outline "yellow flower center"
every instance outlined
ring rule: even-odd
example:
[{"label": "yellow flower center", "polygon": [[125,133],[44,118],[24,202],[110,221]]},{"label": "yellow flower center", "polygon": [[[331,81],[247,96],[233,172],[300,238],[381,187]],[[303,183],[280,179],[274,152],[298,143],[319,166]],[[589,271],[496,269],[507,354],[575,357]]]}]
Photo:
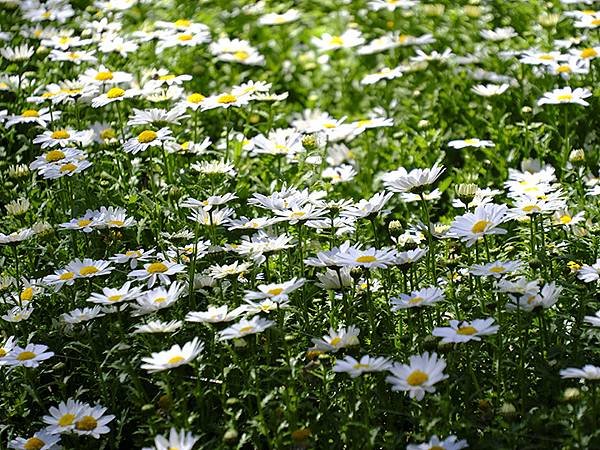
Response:
[{"label": "yellow flower center", "polygon": [[168,364],[173,365],[177,364],[185,360],[185,358],[181,356],[178,355],[173,357],[168,360]]},{"label": "yellow flower center", "polygon": [[97,421],[94,417],[87,415],[86,415],[76,422],[76,426],[74,427],[78,430],[85,431],[90,431],[94,430],[97,426],[98,425]]},{"label": "yellow flower center", "polygon": [[37,110],[29,109],[28,110],[24,110],[21,115],[23,116],[21,117],[39,117],[39,113]]},{"label": "yellow flower center", "polygon": [[20,361],[24,361],[33,359],[37,355],[33,352],[29,351],[23,351],[18,355],[17,355],[16,359]]},{"label": "yellow flower center", "polygon": [[538,206],[534,204],[532,205],[527,205],[522,208],[523,211],[527,213],[533,212],[537,212],[541,211],[541,208]]},{"label": "yellow flower center", "polygon": [[122,299],[124,297],[121,295],[111,295],[113,296],[108,296],[108,300],[111,302],[116,302]]},{"label": "yellow flower center", "polygon": [[120,220],[111,220],[107,222],[110,225],[117,227],[122,227],[125,223],[124,221]]},{"label": "yellow flower center", "polygon": [[252,326],[247,326],[240,328],[239,332],[241,333],[239,334],[246,334],[251,333],[254,329],[254,327]]},{"label": "yellow flower center", "polygon": [[178,19],[173,23],[176,27],[181,28],[186,28],[190,26],[192,22],[190,20],[186,19]]},{"label": "yellow flower center", "polygon": [[495,273],[501,273],[505,272],[506,269],[502,266],[494,266],[489,269],[490,272]]},{"label": "yellow flower center", "polygon": [[298,211],[291,213],[290,217],[296,219],[298,219],[303,217],[307,214],[303,211]]},{"label": "yellow flower center", "polygon": [[113,78],[113,73],[110,71],[100,71],[96,73],[95,80],[100,81],[105,81],[112,80]]},{"label": "yellow flower center", "polygon": [[159,78],[158,79],[162,81],[168,81],[174,79],[176,76],[173,74],[166,74],[168,75],[159,76]]},{"label": "yellow flower center", "polygon": [[0,358],[5,357],[7,353],[6,349],[2,348],[0,348]]},{"label": "yellow flower center", "polygon": [[555,58],[555,57],[549,54],[542,54],[544,55],[540,55],[539,58],[541,60],[549,61],[553,61]]},{"label": "yellow flower center", "polygon": [[163,273],[167,271],[168,267],[163,263],[159,262],[155,262],[155,263],[150,264],[147,269],[147,272],[152,273]]},{"label": "yellow flower center", "polygon": [[192,40],[193,36],[192,34],[180,34],[177,39],[180,41],[188,41]]},{"label": "yellow flower center", "polygon": [[127,251],[125,254],[125,256],[130,257],[138,257],[142,255],[141,251],[137,250],[135,251]]},{"label": "yellow flower center", "polygon": [[424,372],[420,370],[414,370],[407,378],[407,383],[411,386],[419,386],[426,382],[429,378],[429,376]]},{"label": "yellow flower center", "polygon": [[20,299],[23,301],[31,301],[33,297],[34,293],[34,291],[32,287],[26,287],[20,294]]},{"label": "yellow flower center", "polygon": [[64,281],[73,279],[74,277],[74,273],[72,272],[66,272],[58,276],[59,279]]},{"label": "yellow flower center", "polygon": [[377,260],[378,259],[374,256],[370,255],[364,255],[356,258],[355,261],[359,263],[371,263]]},{"label": "yellow flower center", "polygon": [[445,448],[441,446],[436,445],[431,447],[430,446],[429,450],[445,450]]},{"label": "yellow flower center", "polygon": [[369,367],[369,365],[367,364],[357,363],[352,367],[355,369],[368,369]]},{"label": "yellow flower center", "polygon": [[148,143],[153,141],[158,137],[157,133],[151,130],[145,130],[140,133],[137,138],[140,143]]},{"label": "yellow flower center", "polygon": [[23,449],[26,450],[39,450],[43,448],[46,445],[45,442],[40,439],[36,437],[32,437],[27,440],[23,445]]},{"label": "yellow flower center", "polygon": [[228,104],[233,103],[237,101],[237,97],[231,94],[223,94],[217,98],[217,102],[221,104]]},{"label": "yellow flower center", "polygon": [[92,266],[84,266],[86,267],[82,267],[79,272],[81,276],[85,276],[94,274],[98,272],[99,271],[96,267]]},{"label": "yellow flower center", "polygon": [[203,101],[205,98],[206,97],[199,93],[193,93],[187,97],[187,101],[191,103],[197,104]]},{"label": "yellow flower center", "polygon": [[332,346],[336,346],[343,340],[338,336],[334,337],[336,338],[331,339],[330,344]]},{"label": "yellow flower center", "polygon": [[600,19],[593,19],[591,22],[592,25],[595,26],[596,26],[600,25]]},{"label": "yellow flower center", "polygon": [[70,413],[66,413],[61,417],[60,418],[57,422],[59,426],[64,427],[71,425],[72,425],[75,418],[75,414]]},{"label": "yellow flower center", "polygon": [[457,330],[457,334],[462,335],[472,335],[476,334],[478,330],[475,328],[471,326],[462,326],[464,327],[459,327]]},{"label": "yellow flower center", "polygon": [[471,231],[474,233],[481,233],[485,231],[487,227],[487,226],[491,224],[491,222],[485,220],[482,220],[478,221],[472,226]]},{"label": "yellow flower center", "polygon": [[561,94],[556,97],[558,101],[564,102],[568,102],[572,100],[574,95],[566,93],[568,94]]},{"label": "yellow flower center", "polygon": [[72,172],[76,170],[77,168],[78,167],[74,164],[72,163],[68,163],[60,167],[60,172],[64,173],[65,172]]},{"label": "yellow flower center", "polygon": [[416,297],[412,298],[411,298],[408,303],[412,305],[417,304],[419,304],[424,301],[424,298],[419,296]]},{"label": "yellow flower center", "polygon": [[112,99],[123,97],[125,93],[125,90],[117,87],[114,87],[109,90],[106,94],[107,98]]},{"label": "yellow flower center", "polygon": [[235,59],[244,61],[245,60],[250,56],[248,52],[244,51],[238,51],[234,53],[233,54],[233,55]]},{"label": "yellow flower center", "polygon": [[463,142],[465,142],[465,144],[469,145],[473,145],[478,143],[478,139],[476,139],[470,138],[472,139],[467,139]]},{"label": "yellow flower center", "polygon": [[338,36],[333,36],[330,40],[330,45],[340,46],[344,45],[344,41],[342,37]]},{"label": "yellow flower center", "polygon": [[86,219],[79,219],[77,223],[78,226],[84,228],[82,227],[86,227],[92,223],[92,220]]},{"label": "yellow flower center", "polygon": [[285,290],[282,288],[274,288],[267,291],[267,293],[271,295],[276,296],[282,293]]},{"label": "yellow flower center", "polygon": [[167,299],[166,297],[159,297],[155,299],[154,298],[154,303],[156,304],[160,304],[164,303]]},{"label": "yellow flower center", "polygon": [[562,215],[559,219],[559,220],[563,225],[567,225],[568,224],[572,221],[572,217],[568,215]]},{"label": "yellow flower center", "polygon": [[65,158],[65,153],[60,150],[52,150],[47,153],[45,158],[47,162],[53,162],[58,161]]},{"label": "yellow flower center", "polygon": [[57,130],[52,133],[51,136],[52,139],[67,139],[71,136],[70,135],[66,130]]},{"label": "yellow flower center", "polygon": [[101,139],[104,140],[113,139],[117,136],[116,135],[115,131],[111,128],[109,128],[102,130],[99,134]]},{"label": "yellow flower center", "polygon": [[561,65],[557,67],[556,72],[559,73],[567,73],[571,72],[571,69],[569,65]]},{"label": "yellow flower center", "polygon": [[580,54],[580,58],[584,59],[593,58],[597,56],[598,56],[598,52],[593,48],[586,48],[582,50]]}]

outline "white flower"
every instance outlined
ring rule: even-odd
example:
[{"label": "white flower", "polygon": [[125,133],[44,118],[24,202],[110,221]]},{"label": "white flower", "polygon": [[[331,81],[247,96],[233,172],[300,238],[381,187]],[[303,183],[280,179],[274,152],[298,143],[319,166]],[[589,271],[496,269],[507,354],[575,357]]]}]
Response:
[{"label": "white flower", "polygon": [[203,350],[204,344],[203,345],[196,336],[192,341],[188,342],[181,348],[178,344],[174,345],[168,350],[156,353],[152,353],[150,357],[146,357],[142,358],[143,363],[140,368],[147,370],[150,373],[155,373],[161,371],[168,370],[183,365],[188,364],[198,357]]},{"label": "white flower", "polygon": [[34,368],[39,366],[40,361],[44,361],[54,356],[54,352],[48,351],[48,346],[29,343],[25,348],[16,346],[3,358],[4,365],[13,367],[17,366],[21,366],[29,368]]},{"label": "white flower", "polygon": [[278,302],[288,300],[290,293],[304,285],[305,281],[304,279],[298,279],[294,278],[290,280],[282,283],[274,283],[266,285],[264,284],[258,285],[258,291],[246,291],[244,298],[246,300],[256,300],[269,299],[275,302]]},{"label": "white flower", "polygon": [[585,365],[582,369],[574,368],[570,368],[564,369],[560,371],[560,376],[563,378],[577,378],[591,380],[600,380],[600,367],[595,366],[591,365]]},{"label": "white flower", "polygon": [[147,280],[147,284],[150,289],[157,281],[167,285],[171,284],[170,276],[183,272],[186,266],[168,261],[157,261],[152,263],[145,263],[143,269],[134,270],[128,274],[128,277],[133,278],[138,281]]},{"label": "white flower", "polygon": [[139,91],[136,89],[127,89],[127,90],[117,87],[113,87],[106,92],[92,99],[92,107],[95,108],[101,107],[114,102],[119,102],[127,98],[131,98],[139,95]]},{"label": "white flower", "polygon": [[63,448],[57,445],[60,441],[60,436],[51,434],[44,430],[40,430],[28,438],[17,437],[16,439],[11,440],[8,444],[8,448],[20,450],[58,450]]},{"label": "white flower", "polygon": [[343,327],[343,326],[336,330],[329,328],[329,334],[322,337],[322,339],[313,338],[312,341],[315,346],[311,349],[326,352],[330,351],[335,352],[343,348],[359,345],[358,335],[360,334],[360,328],[353,326]]},{"label": "white flower", "polygon": [[495,234],[505,234],[507,230],[497,227],[507,219],[506,215],[508,208],[504,205],[498,205],[489,203],[477,206],[473,213],[469,212],[461,216],[455,218],[449,230],[449,236],[457,238],[466,243],[467,247],[471,247],[477,240],[486,235]]},{"label": "white flower", "polygon": [[136,299],[134,316],[144,315],[153,312],[170,307],[180,298],[184,290],[183,285],[176,281],[170,285],[168,290],[161,286],[152,290],[145,292],[143,296]]},{"label": "white flower", "polygon": [[253,99],[251,95],[247,94],[235,94],[233,92],[229,93],[218,94],[208,97],[202,101],[201,107],[202,111],[218,108],[222,108],[226,109],[230,107],[238,107],[243,106],[247,104]]},{"label": "white flower", "polygon": [[10,336],[1,344],[0,345],[0,366],[1,366],[5,364],[5,358],[7,354],[9,354],[16,345],[14,336]]},{"label": "white flower", "polygon": [[392,390],[397,391],[408,391],[410,397],[420,401],[422,400],[426,392],[433,393],[435,389],[434,385],[449,377],[442,372],[446,366],[445,360],[434,353],[430,356],[427,351],[421,355],[415,355],[410,357],[409,365],[405,364],[395,363],[389,370],[392,375],[387,377],[386,381],[392,384]]},{"label": "white flower", "polygon": [[56,407],[51,407],[49,410],[49,415],[43,416],[43,421],[47,424],[46,431],[52,434],[73,432],[75,424],[81,417],[81,413],[87,405],[74,399],[69,398],[66,403],[62,402]]},{"label": "white flower", "polygon": [[339,35],[332,35],[328,33],[324,33],[320,38],[313,37],[311,42],[322,51],[334,50],[342,48],[351,48],[363,44],[365,41],[360,31],[355,29],[350,29]]},{"label": "white flower", "polygon": [[237,338],[241,338],[248,335],[259,333],[274,325],[274,322],[262,318],[258,316],[255,316],[250,319],[243,319],[239,322],[223,330],[219,334],[219,340],[222,341]]},{"label": "white flower", "polygon": [[110,428],[106,425],[116,417],[113,415],[104,415],[107,409],[99,405],[94,406],[85,406],[82,410],[75,424],[74,433],[81,435],[89,435],[96,439],[99,439],[101,434],[105,434],[110,432]]},{"label": "white flower", "polygon": [[492,41],[499,41],[509,39],[518,35],[512,27],[505,27],[503,28],[497,28],[493,30],[481,30],[480,34],[484,39]]},{"label": "white flower", "polygon": [[480,84],[472,87],[471,90],[478,95],[488,97],[497,95],[501,95],[503,93],[509,88],[509,84],[504,83],[500,85],[492,84],[488,84],[486,85]]},{"label": "white flower", "polygon": [[493,147],[496,145],[492,141],[488,140],[482,140],[475,138],[471,138],[463,140],[455,140],[448,142],[448,146],[453,148],[460,149],[467,147],[473,147],[477,148],[488,147]]},{"label": "white flower", "polygon": [[238,307],[231,311],[228,310],[228,306],[224,305],[217,307],[209,305],[206,311],[192,311],[188,312],[184,320],[188,322],[211,323],[229,322],[235,319],[245,312],[245,307]]},{"label": "white flower", "polygon": [[543,97],[538,100],[538,106],[546,104],[556,104],[575,103],[584,106],[589,106],[589,103],[583,99],[592,96],[592,92],[585,88],[577,88],[573,90],[568,85],[567,87],[554,89],[553,91],[545,93]]},{"label": "white flower", "polygon": [[455,436],[450,436],[443,440],[440,440],[437,435],[433,435],[429,440],[430,441],[420,444],[409,444],[405,450],[459,450],[469,447],[466,440],[456,440],[459,439]]},{"label": "white flower", "polygon": [[496,261],[484,264],[477,264],[473,265],[470,269],[470,273],[475,276],[491,276],[495,278],[499,278],[507,274],[513,273],[519,270],[522,266],[522,261]]},{"label": "white flower", "polygon": [[355,267],[374,268],[384,268],[395,264],[396,252],[393,248],[387,248],[379,249],[371,248],[363,250],[356,246],[352,246],[347,248],[344,252],[340,251],[335,257],[338,265]]},{"label": "white flower", "polygon": [[578,278],[586,283],[597,281],[600,277],[600,259],[597,259],[595,263],[591,265],[586,264],[582,266],[577,275]]},{"label": "white flower", "polygon": [[393,192],[401,193],[413,191],[414,190],[434,183],[441,175],[445,171],[445,167],[436,164],[430,169],[414,169],[408,172],[402,167],[397,170],[385,174],[382,178],[387,189]]},{"label": "white flower", "polygon": [[387,370],[391,367],[391,363],[389,359],[384,357],[372,357],[368,355],[363,355],[359,361],[350,356],[346,356],[343,360],[336,360],[335,364],[332,370],[338,373],[348,373],[353,379],[367,372],[378,372]]},{"label": "white flower", "polygon": [[404,309],[427,306],[440,301],[444,299],[444,293],[439,287],[426,287],[412,292],[409,294],[400,294],[400,298],[393,297],[390,299],[392,307],[392,311],[396,311]]},{"label": "white flower", "polygon": [[61,317],[64,322],[70,324],[77,324],[89,321],[94,319],[105,315],[101,307],[98,305],[91,308],[88,307],[80,309],[78,308],[68,313],[61,314]]},{"label": "white flower", "polygon": [[166,128],[162,128],[157,131],[147,129],[139,133],[137,137],[127,140],[124,144],[123,148],[128,153],[136,154],[141,151],[145,151],[151,147],[162,147],[166,143],[173,140],[171,129]]},{"label": "white flower", "polygon": [[480,336],[495,334],[499,328],[497,325],[493,325],[495,319],[491,318],[485,319],[477,319],[471,322],[464,321],[462,323],[457,320],[450,320],[450,327],[435,327],[431,335],[443,338],[441,342],[446,343],[458,343],[467,342],[471,340],[481,341]]},{"label": "white flower", "polygon": [[179,431],[171,427],[168,438],[160,434],[155,437],[154,442],[154,447],[141,449],[144,450],[192,450],[199,437],[194,436],[191,432],[187,432],[183,429]]},{"label": "white flower", "polygon": [[155,320],[147,323],[139,324],[135,325],[135,329],[133,332],[134,334],[155,333],[171,333],[180,329],[184,322],[175,320],[168,322],[163,322],[159,320]]},{"label": "white flower", "polygon": [[[590,324],[595,327],[600,327],[600,311],[597,311],[594,316],[586,316],[584,317],[584,321]],[[0,360],[0,366],[1,364],[1,358]]]}]

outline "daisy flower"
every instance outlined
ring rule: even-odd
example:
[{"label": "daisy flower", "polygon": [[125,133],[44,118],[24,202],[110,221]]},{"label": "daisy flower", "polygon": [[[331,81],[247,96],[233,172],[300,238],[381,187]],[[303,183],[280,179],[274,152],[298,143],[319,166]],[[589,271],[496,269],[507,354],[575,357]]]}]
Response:
[{"label": "daisy flower", "polygon": [[463,140],[455,140],[448,142],[448,146],[453,148],[460,149],[467,147],[473,147],[477,148],[488,147],[493,147],[496,145],[492,141],[488,140],[482,140],[475,138],[471,138]]},{"label": "daisy flower", "polygon": [[495,319],[491,318],[485,319],[477,319],[471,322],[463,321],[462,323],[457,320],[450,320],[450,327],[435,327],[431,335],[438,337],[442,337],[442,343],[461,343],[473,340],[480,341],[482,336],[495,334],[498,330],[499,326],[493,324]]},{"label": "daisy flower", "polygon": [[478,241],[482,236],[493,234],[506,234],[507,230],[497,227],[507,219],[506,215],[508,208],[504,205],[498,205],[489,203],[477,206],[473,213],[469,212],[461,216],[456,217],[452,223],[449,232],[449,236],[457,238],[466,243],[467,247],[470,247]]},{"label": "daisy flower", "polygon": [[589,106],[588,102],[583,100],[593,95],[591,91],[585,88],[577,88],[573,90],[568,85],[567,87],[554,89],[553,91],[545,93],[537,102],[538,106],[541,106],[545,104],[556,104],[575,103],[584,106]]},{"label": "daisy flower", "polygon": [[259,333],[274,325],[274,322],[262,318],[257,315],[249,319],[243,319],[239,322],[223,330],[219,334],[219,340],[222,341],[241,338],[251,334]]},{"label": "daisy flower", "polygon": [[477,264],[473,265],[470,269],[470,273],[475,276],[491,276],[495,278],[499,278],[507,274],[513,273],[521,269],[522,265],[522,261],[495,261],[490,263],[482,264]]},{"label": "daisy flower", "polygon": [[421,444],[409,444],[406,448],[406,450],[460,450],[468,447],[468,444],[466,440],[460,440],[455,436],[450,436],[445,439],[441,440],[437,435],[433,435],[428,441]]},{"label": "daisy flower", "polygon": [[135,299],[137,295],[139,295],[141,291],[141,287],[131,287],[131,282],[127,281],[122,287],[117,289],[113,288],[103,288],[101,293],[92,293],[90,297],[86,301],[103,305],[110,305]]},{"label": "daisy flower", "polygon": [[22,307],[20,306],[16,306],[8,310],[5,314],[0,317],[7,322],[16,323],[27,320],[31,315],[33,311],[33,307],[28,303],[27,305]]},{"label": "daisy flower", "polygon": [[40,144],[42,149],[58,146],[62,147],[66,147],[72,144],[81,143],[83,146],[91,141],[91,131],[77,131],[70,129],[59,129],[52,131],[46,131],[32,139],[34,144]]},{"label": "daisy flower", "polygon": [[225,93],[219,94],[207,97],[202,102],[201,106],[201,110],[204,111],[217,108],[221,108],[226,109],[230,107],[238,107],[243,106],[247,104],[252,100],[252,96],[248,94],[239,94],[237,95],[231,92],[229,93]]},{"label": "daisy flower", "polygon": [[125,83],[129,83],[133,80],[133,76],[129,73],[120,71],[113,71],[102,65],[97,68],[87,68],[84,73],[79,75],[79,80],[86,85],[111,85]]},{"label": "daisy flower", "polygon": [[168,437],[158,434],[154,440],[154,447],[141,449],[145,450],[192,450],[199,437],[194,436],[191,432],[187,432],[183,429],[178,432],[176,428],[171,428]]},{"label": "daisy flower", "polygon": [[445,170],[444,166],[439,166],[436,164],[430,169],[414,169],[408,172],[403,168],[385,174],[382,178],[387,189],[393,192],[401,193],[410,192],[418,193],[424,191],[425,186],[427,186],[435,182]]},{"label": "daisy flower", "polygon": [[36,124],[42,127],[46,127],[48,123],[58,119],[61,115],[61,111],[53,111],[51,114],[49,108],[41,108],[40,110],[32,109],[25,109],[18,115],[8,115],[6,118],[5,127],[8,128],[18,124]]},{"label": "daisy flower", "polygon": [[44,416],[42,420],[47,424],[46,431],[51,434],[68,433],[73,431],[75,427],[75,423],[79,420],[82,411],[87,405],[74,399],[69,398],[66,403],[62,402],[56,407],[50,407],[48,415]]},{"label": "daisy flower", "polygon": [[414,291],[409,294],[400,294],[400,298],[394,297],[390,299],[392,307],[392,311],[398,311],[404,309],[427,306],[438,302],[444,300],[444,293],[439,287],[427,287]]},{"label": "daisy flower", "polygon": [[384,268],[395,264],[396,254],[396,250],[389,248],[380,249],[370,248],[362,251],[359,247],[352,246],[345,251],[337,254],[336,257],[338,264],[344,266],[363,267],[368,269],[377,268]]},{"label": "daisy flower", "polygon": [[122,101],[127,98],[131,98],[137,96],[140,92],[136,89],[123,89],[119,87],[113,87],[106,92],[92,99],[92,107],[95,108],[102,107],[114,102],[118,102]]},{"label": "daisy flower", "polygon": [[314,37],[312,39],[312,43],[321,51],[326,51],[335,50],[343,48],[350,48],[362,45],[365,41],[360,31],[355,29],[350,29],[339,35],[332,35],[328,33],[324,33],[320,38]]},{"label": "daisy flower", "polygon": [[48,359],[54,356],[54,352],[48,351],[48,346],[29,343],[25,348],[15,346],[4,358],[4,365],[14,367],[19,366],[31,368],[38,367],[40,362]]},{"label": "daisy flower", "polygon": [[174,320],[173,321],[165,322],[159,320],[156,320],[141,324],[135,325],[135,329],[132,334],[144,334],[167,333],[172,333],[178,330],[183,326],[183,322]]},{"label": "daisy flower", "polygon": [[290,9],[281,14],[275,13],[268,13],[261,16],[257,22],[261,25],[280,25],[292,22],[298,20],[300,17],[300,12],[294,9]]},{"label": "daisy flower", "polygon": [[146,250],[142,249],[136,250],[129,250],[124,253],[118,253],[108,259],[111,261],[120,264],[124,264],[129,263],[129,265],[132,270],[137,267],[138,262],[146,262],[152,259],[155,249]]},{"label": "daisy flower", "polygon": [[586,365],[582,368],[570,368],[564,369],[560,371],[560,376],[563,378],[576,378],[590,380],[600,380],[600,367],[595,366],[591,365]]},{"label": "daisy flower", "polygon": [[92,308],[86,307],[87,308],[76,309],[68,313],[61,314],[61,318],[65,323],[70,324],[77,324],[85,322],[92,320],[96,318],[106,316],[102,309],[98,304]]},{"label": "daisy flower", "polygon": [[114,270],[109,261],[99,260],[93,260],[89,258],[85,258],[82,260],[76,259],[68,264],[65,268],[66,270],[75,274],[76,278],[90,278],[98,276],[104,276],[110,274]]},{"label": "daisy flower", "polygon": [[133,278],[137,281],[142,281],[147,280],[147,285],[149,289],[158,281],[163,284],[167,285],[171,284],[170,276],[183,272],[186,268],[181,264],[176,263],[164,260],[165,261],[156,261],[152,263],[148,263],[144,264],[143,269],[134,270],[128,274],[128,277]]},{"label": "daisy flower", "polygon": [[269,299],[275,302],[278,302],[288,300],[288,294],[303,286],[306,280],[294,278],[289,281],[281,283],[274,283],[266,285],[262,284],[258,286],[258,291],[246,291],[244,298],[246,300],[256,300]]},{"label": "daisy flower", "polygon": [[128,153],[136,154],[141,151],[145,151],[151,147],[162,147],[166,142],[173,141],[172,133],[170,129],[166,128],[162,128],[157,131],[147,129],[139,133],[137,137],[127,140],[123,146],[124,150]]},{"label": "daisy flower", "polygon": [[[600,327],[600,311],[597,311],[594,316],[586,316],[584,317],[584,321],[590,324],[595,327]],[[0,366],[1,364],[1,358],[0,360]],[[1,351],[0,349],[0,353],[1,355]]]},{"label": "daisy flower", "polygon": [[50,434],[45,430],[40,430],[28,438],[17,437],[16,439],[11,440],[8,444],[8,448],[12,449],[23,450],[58,450],[62,448],[58,445],[61,439],[59,435]]},{"label": "daisy flower", "polygon": [[350,356],[345,356],[344,360],[336,360],[332,370],[337,373],[348,373],[353,379],[364,373],[371,372],[378,372],[390,369],[392,365],[389,359],[384,357],[372,357],[368,355],[363,355],[359,361]]},{"label": "daisy flower", "polygon": [[386,381],[392,385],[392,391],[408,391],[410,397],[419,401],[423,399],[426,392],[431,393],[435,392],[434,385],[449,377],[443,373],[447,363],[435,353],[431,354],[426,352],[421,355],[415,355],[410,357],[409,364],[405,364],[395,363],[389,370],[392,375],[387,377]]},{"label": "daisy flower", "polygon": [[170,307],[180,298],[184,290],[184,286],[177,281],[170,284],[170,285],[168,290],[161,286],[146,292],[135,300],[138,302],[133,306],[137,310],[132,314],[135,316],[143,315]]},{"label": "daisy flower", "polygon": [[188,312],[184,320],[188,322],[207,323],[213,323],[228,322],[233,320],[240,316],[245,311],[245,307],[239,307],[229,311],[228,305],[224,305],[217,307],[209,304],[207,311],[192,311]]},{"label": "daisy flower", "polygon": [[578,272],[577,277],[581,280],[586,283],[597,281],[600,277],[600,259],[597,259],[595,263],[591,265],[584,264]]},{"label": "daisy flower", "polygon": [[485,97],[489,97],[503,94],[509,88],[509,84],[504,83],[500,85],[494,84],[481,84],[473,86],[470,90],[479,95]]},{"label": "daisy flower", "polygon": [[178,367],[182,365],[189,364],[198,357],[204,348],[204,344],[200,342],[196,336],[192,341],[188,342],[181,347],[178,344],[174,345],[168,350],[156,353],[152,353],[150,357],[143,357],[142,360],[145,363],[141,365],[141,368],[146,370],[150,373],[154,373]]},{"label": "daisy flower", "polygon": [[105,434],[110,432],[110,428],[106,425],[116,417],[113,415],[105,415],[107,408],[98,405],[94,406],[90,406],[86,405],[81,411],[79,416],[75,424],[74,433],[81,435],[89,435],[96,439],[100,439],[100,435]]},{"label": "daisy flower", "polygon": [[6,355],[8,355],[16,345],[14,336],[10,336],[1,344],[0,345],[0,366],[4,365],[5,363],[5,359]]},{"label": "daisy flower", "polygon": [[325,335],[322,339],[314,338],[311,339],[314,345],[313,350],[328,352],[328,351],[335,352],[343,348],[359,345],[359,341],[358,337],[360,333],[360,328],[353,326],[343,327],[343,326],[336,330],[329,328],[329,334]]}]

